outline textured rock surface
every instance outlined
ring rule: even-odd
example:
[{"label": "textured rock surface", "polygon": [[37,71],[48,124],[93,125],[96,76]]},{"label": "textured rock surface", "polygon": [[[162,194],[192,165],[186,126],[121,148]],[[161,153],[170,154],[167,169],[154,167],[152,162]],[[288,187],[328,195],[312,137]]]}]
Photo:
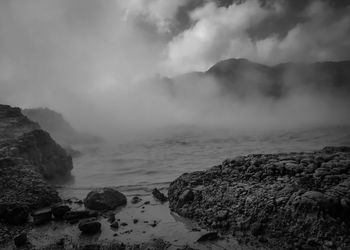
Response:
[{"label": "textured rock surface", "polygon": [[21,113],[20,108],[15,108],[5,105],[0,105],[0,243],[9,240],[18,230],[21,231],[25,227],[15,228],[11,225],[17,225],[24,224],[27,220],[28,214],[30,210],[43,207],[60,201],[58,194],[45,180],[70,176],[70,172],[72,168],[72,160],[58,144],[53,141],[48,133],[40,129],[39,125],[31,121]]},{"label": "textured rock surface", "polygon": [[17,162],[25,164],[32,169],[41,174],[46,178],[55,178],[65,176],[69,176],[70,172],[73,167],[71,157],[67,155],[65,151],[52,139],[48,133],[40,129],[39,125],[29,120],[27,117],[23,116],[19,108],[15,108],[5,105],[0,105],[0,157],[5,157],[16,158]]},{"label": "textured rock surface", "polygon": [[112,188],[105,188],[101,190],[94,190],[88,193],[87,197],[85,198],[84,203],[85,207],[86,207],[93,210],[111,210],[116,208],[119,206],[125,205],[127,202],[126,196],[120,192]]},{"label": "textured rock surface", "polygon": [[276,248],[326,249],[339,247],[344,250],[350,248],[350,147],[327,147],[320,151],[309,153],[270,154],[260,154],[237,157],[231,160],[225,160],[222,164],[205,171],[200,171],[182,175],[171,184],[168,192],[169,196],[170,208],[183,216],[196,220],[203,226],[229,233],[249,235]]}]

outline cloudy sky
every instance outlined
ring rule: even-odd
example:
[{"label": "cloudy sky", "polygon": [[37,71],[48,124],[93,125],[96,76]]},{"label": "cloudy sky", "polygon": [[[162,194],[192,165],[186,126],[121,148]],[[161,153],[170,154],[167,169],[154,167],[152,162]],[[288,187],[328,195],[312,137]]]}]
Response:
[{"label": "cloudy sky", "polygon": [[[350,1],[345,0],[333,1],[309,0],[305,1],[283,0],[246,1],[238,0],[52,0],[1,0],[0,5],[0,102],[23,107],[38,106],[49,106],[65,113],[72,118],[78,114],[86,117],[93,109],[98,113],[108,106],[117,106],[122,109],[131,105],[123,100],[134,100],[133,105],[147,107],[149,98],[138,94],[146,91],[141,88],[132,87],[135,81],[157,74],[171,76],[191,71],[204,71],[220,60],[228,58],[246,58],[252,61],[267,64],[276,64],[288,61],[338,61],[350,58]],[[154,116],[167,115],[169,111],[158,110]],[[156,106],[163,105],[168,101],[159,98]],[[153,111],[158,109],[151,105]]]}]

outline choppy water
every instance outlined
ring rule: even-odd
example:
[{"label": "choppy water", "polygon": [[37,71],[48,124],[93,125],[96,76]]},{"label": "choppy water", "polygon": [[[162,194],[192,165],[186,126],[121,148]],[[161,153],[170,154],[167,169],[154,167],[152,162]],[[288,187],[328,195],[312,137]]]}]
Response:
[{"label": "choppy water", "polygon": [[202,170],[221,163],[224,159],[244,154],[257,153],[268,153],[317,150],[329,145],[350,145],[350,127],[334,127],[330,128],[308,129],[302,130],[270,132],[244,132],[224,130],[200,130],[193,128],[175,129],[161,135],[153,135],[122,142],[86,146],[78,148],[84,155],[74,160],[74,167],[73,174],[75,178],[74,182],[66,185],[67,189],[80,190],[110,186],[122,186],[125,191],[139,191],[152,188],[154,186],[165,186],[171,181],[186,172]]}]

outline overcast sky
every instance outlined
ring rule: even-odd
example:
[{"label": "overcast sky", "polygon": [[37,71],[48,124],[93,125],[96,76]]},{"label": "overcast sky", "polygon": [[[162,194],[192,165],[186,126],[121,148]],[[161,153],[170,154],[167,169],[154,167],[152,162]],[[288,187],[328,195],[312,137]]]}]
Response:
[{"label": "overcast sky", "polygon": [[350,58],[350,12],[349,1],[294,1],[278,1],[268,0],[262,1],[186,0],[3,0],[0,3],[0,102],[22,107],[39,106],[48,106],[64,112],[69,116],[77,115],[86,116],[93,110],[105,109],[110,102],[122,108],[125,102],[115,103],[111,101],[118,99],[136,99],[136,105],[143,105],[142,97],[135,95],[135,89],[130,88],[134,81],[156,74],[171,76],[191,71],[204,71],[220,60],[228,58],[246,58],[252,61],[267,64],[276,64],[288,61],[338,61]]}]

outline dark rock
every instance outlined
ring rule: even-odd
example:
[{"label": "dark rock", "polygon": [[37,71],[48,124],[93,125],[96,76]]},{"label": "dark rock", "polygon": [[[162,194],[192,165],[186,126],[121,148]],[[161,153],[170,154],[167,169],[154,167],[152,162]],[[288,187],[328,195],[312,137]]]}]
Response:
[{"label": "dark rock", "polygon": [[168,201],[168,198],[156,188],[154,190],[153,188],[152,194],[156,199],[162,202],[164,202]]},{"label": "dark rock", "polygon": [[135,196],[131,199],[131,203],[134,204],[136,204],[140,202],[142,199],[140,197],[136,196]]},{"label": "dark rock", "polygon": [[158,222],[154,220],[150,225],[150,226],[155,227],[158,225]]},{"label": "dark rock", "polygon": [[50,209],[45,209],[47,210],[43,210],[35,212],[32,215],[34,224],[37,225],[41,225],[50,222],[52,218],[52,213]]},{"label": "dark rock", "polygon": [[119,223],[116,221],[114,222],[109,226],[114,229],[118,229],[119,227]]},{"label": "dark rock", "polygon": [[79,223],[78,227],[81,232],[85,234],[94,234],[100,232],[101,228],[101,223],[95,220],[84,220]]},{"label": "dark rock", "polygon": [[110,188],[105,188],[101,190],[95,190],[90,192],[85,199],[84,202],[85,207],[86,207],[93,210],[112,210],[120,206],[126,205],[127,201],[126,196],[124,195],[120,192],[114,189]]},{"label": "dark rock", "polygon": [[27,235],[26,233],[22,233],[18,235],[14,238],[14,243],[16,247],[20,247],[25,245],[27,242]]},{"label": "dark rock", "polygon": [[218,232],[210,232],[208,233],[207,233],[201,236],[197,241],[198,242],[210,241],[217,240],[218,238]]},{"label": "dark rock", "polygon": [[133,219],[133,223],[135,224],[138,223],[138,219]]},{"label": "dark rock", "polygon": [[256,237],[256,241],[267,240],[272,249],[298,248],[303,249],[317,249],[324,244],[324,239],[331,240],[335,247],[341,246],[350,249],[350,221],[349,217],[350,209],[350,152],[347,147],[328,147],[320,151],[304,153],[257,154],[238,157],[231,160],[225,160],[222,164],[205,171],[200,171],[184,174],[170,184],[168,192],[170,209],[182,216],[196,220],[202,227],[218,230],[229,234],[244,235],[248,233]]},{"label": "dark rock", "polygon": [[63,219],[64,215],[72,209],[69,206],[65,205],[58,205],[53,207],[52,206],[51,211],[52,213],[55,218],[55,219],[59,220]]}]

